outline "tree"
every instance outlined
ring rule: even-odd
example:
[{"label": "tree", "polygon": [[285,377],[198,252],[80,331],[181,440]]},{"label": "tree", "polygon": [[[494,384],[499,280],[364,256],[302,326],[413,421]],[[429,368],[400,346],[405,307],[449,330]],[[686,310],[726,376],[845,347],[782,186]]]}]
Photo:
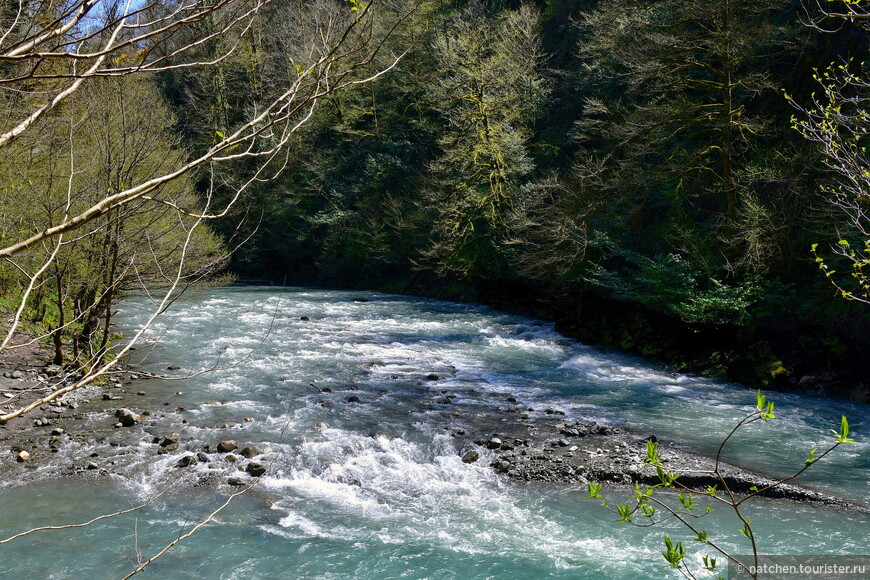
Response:
[{"label": "tree", "polygon": [[[639,3],[624,2],[606,3],[577,19],[581,32],[578,54],[584,62],[580,84],[587,104],[574,130],[581,146],[576,164],[579,175],[593,175],[600,184],[599,195],[608,199],[594,214],[595,229],[651,257],[676,252],[717,278],[755,277],[782,266],[792,255],[792,240],[803,235],[809,193],[792,177],[802,152],[787,139],[786,128],[774,115],[776,93],[797,61],[800,34],[807,34],[798,21],[799,5],[791,0],[706,2],[690,0],[651,0]],[[797,215],[797,222],[786,226],[773,215]]]},{"label": "tree", "polygon": [[[808,105],[803,105],[789,95],[785,96],[798,112],[792,119],[794,128],[810,141],[816,143],[822,151],[824,163],[833,179],[821,184],[821,190],[840,218],[846,220],[839,229],[839,240],[833,246],[833,258],[823,257],[819,252],[817,243],[812,246],[818,265],[844,298],[870,304],[870,157],[866,151],[870,140],[870,85],[865,62],[848,60],[833,63],[813,75],[817,90],[811,94]],[[821,9],[821,17],[814,21],[814,26],[822,30],[833,21],[835,26],[842,26],[844,22],[855,23],[865,30],[870,23],[870,14],[865,3],[857,0],[848,0],[836,6]],[[849,275],[837,274],[840,264],[847,269]]]},{"label": "tree", "polygon": [[523,211],[525,186],[533,175],[534,167],[529,151],[532,128],[547,95],[540,36],[540,15],[530,5],[524,4],[518,10],[489,15],[483,4],[473,3],[452,18],[434,42],[437,57],[436,82],[432,84],[431,99],[447,127],[440,139],[442,154],[431,167],[430,203],[438,214],[430,256],[441,270],[489,278],[505,264],[504,245],[511,236],[511,221]]},{"label": "tree", "polygon": [[[8,186],[18,193],[0,201],[4,215],[17,218],[19,226],[32,231],[45,230],[64,216],[99,200],[101,195],[122,190],[125,184],[147,179],[184,161],[183,149],[170,141],[172,118],[155,85],[144,77],[127,76],[115,78],[96,79],[81,89],[80,94],[39,121],[34,141],[23,138],[5,149]],[[90,369],[104,361],[109,342],[113,303],[119,291],[144,285],[155,288],[172,281],[168,273],[178,268],[183,235],[193,220],[168,205],[137,200],[92,222],[90,234],[65,241],[58,250],[45,277],[49,292],[37,292],[30,303],[37,322],[45,322],[49,312],[56,364],[65,364],[64,337],[71,337],[73,351],[71,365]],[[187,253],[183,277],[188,280],[216,271],[224,262],[225,251],[208,229],[200,227],[193,234]],[[179,179],[159,189],[153,197],[181,207],[193,207],[197,204],[191,179]],[[36,263],[48,257],[35,252]],[[22,210],[28,208],[37,210],[28,216]],[[27,164],[19,163],[25,157],[35,161]],[[40,303],[47,300],[52,301],[50,307]],[[41,149],[49,144],[49,153]]]},{"label": "tree", "polygon": [[[249,103],[243,115],[216,131],[205,148],[192,156],[168,154],[163,163],[149,166],[146,160],[117,164],[116,153],[132,156],[131,143],[140,136],[130,132],[119,137],[129,143],[107,142],[103,149],[72,121],[66,146],[56,142],[44,150],[36,137],[40,126],[65,107],[71,112],[86,105],[83,96],[87,90],[99,90],[97,81],[136,77],[147,80],[152,73],[214,67],[238,52],[242,39],[273,0],[197,0],[136,4],[87,0],[62,2],[20,0],[17,6],[6,4],[0,17],[0,87],[7,89],[3,97],[4,123],[0,137],[0,155],[17,166],[21,150],[33,155],[34,167],[46,169],[39,204],[9,204],[3,218],[16,226],[5,231],[0,259],[25,261],[13,267],[21,276],[19,301],[2,347],[7,348],[32,294],[42,292],[50,273],[62,288],[78,277],[58,259],[74,247],[92,258],[91,266],[103,273],[99,285],[82,291],[77,310],[83,315],[78,333],[89,345],[97,326],[93,318],[99,311],[110,317],[112,297],[121,284],[117,267],[123,262],[122,239],[138,239],[132,233],[167,231],[167,216],[184,226],[174,229],[177,256],[156,273],[166,278],[164,297],[156,301],[154,317],[169,304],[174,293],[184,286],[198,231],[205,221],[226,214],[251,186],[282,170],[282,152],[292,136],[310,119],[321,99],[342,89],[366,83],[395,66],[402,53],[385,54],[385,41],[407,16],[407,11],[380,29],[375,28],[376,9],[353,1],[348,5],[326,0],[289,9],[286,16],[294,26],[293,47],[286,52],[294,71],[260,101]],[[243,161],[255,166],[245,179],[224,187],[221,207],[214,206],[214,188],[192,198],[185,180],[198,170],[212,171],[217,164]],[[0,416],[2,422],[95,380],[112,369],[111,361],[91,365],[80,381],[57,387],[36,403]],[[102,153],[90,174],[81,171],[82,153],[78,147],[95,147]],[[71,196],[83,176],[91,179],[86,203]],[[104,330],[91,361],[100,361],[108,318],[104,318]],[[62,150],[71,151],[71,162],[60,171]],[[142,334],[140,330],[117,354],[124,354]],[[136,273],[136,259],[126,261],[127,273]],[[38,221],[31,212],[35,206],[46,210]],[[56,320],[55,333],[73,322]],[[120,114],[113,122],[127,123],[127,114]],[[58,294],[54,301],[63,304],[66,299]]]},{"label": "tree", "polygon": [[587,83],[592,84],[611,76],[623,94],[590,100],[584,135],[591,139],[601,134],[596,125],[612,132],[625,165],[634,157],[645,161],[629,178],[657,185],[667,183],[685,195],[695,195],[699,189],[709,196],[716,192],[722,199],[714,205],[728,218],[735,217],[739,201],[741,165],[755,140],[764,132],[769,122],[752,107],[752,100],[774,88],[764,67],[783,51],[789,29],[779,18],[792,4],[787,0],[775,0],[761,4],[744,0],[728,0],[718,3],[689,0],[652,0],[640,3],[610,2],[580,19],[585,38],[581,39],[580,54],[587,59]]}]

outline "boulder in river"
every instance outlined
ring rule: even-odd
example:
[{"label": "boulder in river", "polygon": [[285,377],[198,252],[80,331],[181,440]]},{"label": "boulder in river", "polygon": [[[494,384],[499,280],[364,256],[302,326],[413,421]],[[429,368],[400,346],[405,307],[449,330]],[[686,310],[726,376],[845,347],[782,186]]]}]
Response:
[{"label": "boulder in river", "polygon": [[196,465],[198,462],[197,458],[193,455],[186,455],[181,457],[176,464],[176,467],[182,467],[180,468]]},{"label": "boulder in river", "polygon": [[217,451],[221,453],[227,453],[234,450],[238,448],[238,446],[235,440],[224,440],[219,443],[217,447]]},{"label": "boulder in river", "polygon": [[139,421],[139,416],[134,413],[131,410],[124,408],[115,411],[115,415],[118,419],[118,421],[121,425],[125,427],[129,427],[135,424]]},{"label": "boulder in river", "polygon": [[255,462],[251,462],[246,466],[245,471],[254,477],[260,477],[266,473],[266,467],[261,464]]},{"label": "boulder in river", "polygon": [[479,453],[475,450],[470,450],[462,456],[462,462],[469,464],[477,461],[480,457]]},{"label": "boulder in river", "polygon": [[249,459],[255,456],[260,454],[259,450],[253,446],[246,446],[241,450],[239,454],[244,457]]},{"label": "boulder in river", "polygon": [[30,460],[30,454],[26,451],[20,451],[16,456],[16,461],[20,463],[26,462]]}]

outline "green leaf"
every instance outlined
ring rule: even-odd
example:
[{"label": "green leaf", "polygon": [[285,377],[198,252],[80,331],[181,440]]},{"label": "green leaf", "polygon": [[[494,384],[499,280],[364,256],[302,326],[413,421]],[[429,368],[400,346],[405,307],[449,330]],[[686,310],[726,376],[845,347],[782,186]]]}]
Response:
[{"label": "green leaf", "polygon": [[681,542],[674,544],[668,536],[664,536],[665,550],[661,552],[668,564],[672,568],[680,568],[685,557],[686,552]]},{"label": "green leaf", "polygon": [[587,483],[588,498],[600,498],[602,497],[600,492],[603,486],[603,484],[592,481]]},{"label": "green leaf", "polygon": [[716,559],[708,555],[704,555],[702,559],[705,569],[711,572],[715,570],[717,566]]},{"label": "green leaf", "polygon": [[619,523],[631,523],[632,510],[630,504],[618,504],[616,507],[617,512],[620,517]]},{"label": "green leaf", "polygon": [[844,414],[841,419],[841,423],[839,432],[831,430],[837,437],[837,443],[854,443],[853,439],[848,438],[849,430],[849,425],[847,419]]},{"label": "green leaf", "polygon": [[650,440],[646,440],[646,450],[647,454],[645,460],[646,463],[653,465],[657,465],[661,463],[661,457],[658,450],[658,444]]},{"label": "green leaf", "polygon": [[690,511],[699,505],[693,501],[693,494],[689,493],[680,492],[678,495],[682,508]]}]

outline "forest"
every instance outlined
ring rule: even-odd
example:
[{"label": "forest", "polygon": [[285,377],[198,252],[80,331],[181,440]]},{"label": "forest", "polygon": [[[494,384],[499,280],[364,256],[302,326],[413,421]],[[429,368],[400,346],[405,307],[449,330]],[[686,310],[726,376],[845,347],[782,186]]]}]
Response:
[{"label": "forest", "polygon": [[[114,29],[122,4],[33,1],[3,7],[2,106],[0,217],[4,247],[0,292],[9,311],[53,342],[55,363],[96,369],[111,348],[113,304],[124,291],[213,280],[266,280],[275,284],[377,289],[487,303],[557,321],[561,331],[586,341],[666,361],[678,369],[770,386],[866,400],[869,272],[865,6],[860,2],[648,0],[601,3],[586,0],[350,3],[238,2],[152,2],[136,15],[151,22]],[[51,20],[66,24],[47,37],[38,33]],[[184,9],[194,15],[179,26]]]},{"label": "forest", "polygon": [[766,552],[849,556],[866,552],[868,446],[852,433],[867,429],[870,377],[870,8],[866,0],[17,0],[0,3],[0,437],[2,574],[50,577],[274,578],[487,577],[617,578],[662,577],[661,554],[673,574],[720,573],[712,556],[758,565]]}]

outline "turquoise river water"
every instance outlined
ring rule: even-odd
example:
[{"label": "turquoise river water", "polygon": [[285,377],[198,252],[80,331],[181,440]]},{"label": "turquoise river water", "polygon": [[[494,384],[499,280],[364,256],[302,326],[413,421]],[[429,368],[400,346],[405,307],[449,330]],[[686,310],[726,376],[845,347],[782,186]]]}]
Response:
[{"label": "turquoise river water", "polygon": [[[249,287],[205,290],[176,302],[147,334],[154,348],[137,350],[139,369],[179,377],[174,381],[142,380],[126,386],[124,406],[154,412],[149,423],[114,431],[106,411],[94,412],[80,421],[96,435],[66,442],[54,456],[33,469],[8,472],[0,482],[0,539],[37,525],[75,523],[146,500],[170,488],[145,509],[73,530],[44,531],[0,546],[0,578],[120,578],[219,506],[231,490],[227,485],[186,485],[184,478],[213,473],[219,482],[239,474],[237,465],[217,460],[179,470],[177,454],[157,455],[153,435],[177,433],[183,450],[197,452],[226,438],[258,447],[270,469],[255,488],[232,502],[216,519],[138,575],[143,578],[250,579],[291,578],[356,579],[622,579],[679,577],[665,568],[660,554],[662,533],[695,545],[679,527],[643,528],[621,526],[577,485],[512,482],[490,469],[488,450],[476,464],[464,464],[444,424],[456,429],[473,424],[475,414],[512,396],[531,409],[559,408],[571,417],[602,421],[712,451],[738,418],[754,408],[755,392],[742,386],[679,374],[642,360],[598,350],[561,337],[552,325],[480,306],[374,293]],[[867,406],[774,393],[778,420],[746,429],[729,449],[728,460],[776,476],[801,466],[809,448],[825,446],[843,413],[849,416],[856,442],[801,477],[804,484],[870,506],[870,413]],[[777,554],[868,554],[870,516],[862,512],[760,500],[749,509],[763,553]],[[743,546],[734,519],[713,515],[705,527],[738,553]],[[149,315],[147,299],[126,300],[118,317],[119,330],[129,333]],[[70,465],[94,454],[109,475],[88,478],[60,476]],[[444,390],[457,396],[448,412],[428,404]],[[187,373],[214,368],[209,372],[184,379]]]}]

